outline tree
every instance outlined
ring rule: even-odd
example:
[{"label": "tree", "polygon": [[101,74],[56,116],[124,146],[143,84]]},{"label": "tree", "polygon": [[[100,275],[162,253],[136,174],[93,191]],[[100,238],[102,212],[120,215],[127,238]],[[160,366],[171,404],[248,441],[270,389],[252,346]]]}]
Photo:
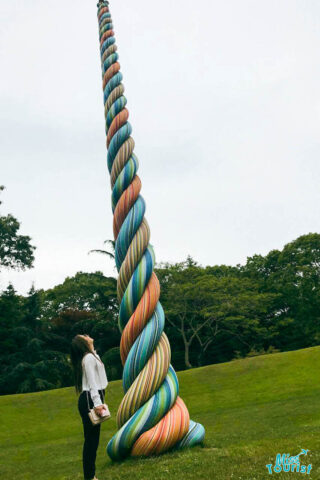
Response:
[{"label": "tree", "polygon": [[29,291],[28,295],[25,299],[24,308],[24,321],[31,330],[35,333],[41,332],[41,310],[43,298],[43,291],[39,291],[35,289],[34,284],[33,284]]},{"label": "tree", "polygon": [[278,348],[296,349],[319,344],[320,340],[320,233],[310,233],[299,237],[295,240],[285,245],[282,251],[273,250],[264,257],[260,255],[256,255],[247,259],[247,263],[243,268],[244,274],[256,280],[260,285],[261,291],[278,293],[277,315],[280,329]]},{"label": "tree", "polygon": [[113,240],[106,240],[102,243],[110,245],[111,251],[110,250],[94,249],[89,251],[88,254],[93,253],[97,253],[102,254],[107,256],[113,260],[115,259],[115,241]]},{"label": "tree", "polygon": [[19,327],[21,325],[21,321],[23,317],[22,306],[22,298],[18,296],[13,286],[10,283],[7,288],[1,293],[0,298],[0,358],[2,369],[10,363],[9,356],[19,351],[21,344],[20,339],[26,338],[26,331],[20,332]]},{"label": "tree", "polygon": [[[5,216],[0,216],[0,267],[10,268],[20,270],[24,270],[33,266],[34,258],[33,254],[35,247],[30,244],[31,238],[28,236],[19,234],[20,224],[16,218],[13,215],[9,214]],[[4,187],[0,185],[0,191],[3,191]]]},{"label": "tree", "polygon": [[167,321],[174,331],[179,334],[184,350],[184,364],[186,368],[191,368],[191,348],[193,347],[192,356],[200,366],[204,360],[205,356],[209,354],[209,363],[213,363],[214,359],[209,352],[214,342],[219,343],[221,339],[228,340],[229,360],[235,350],[239,350],[239,342],[245,352],[263,345],[268,342],[274,333],[270,325],[272,321],[273,305],[277,294],[265,293],[259,293],[257,283],[246,278],[241,279],[238,272],[234,272],[232,267],[217,267],[203,268],[188,260],[174,265],[166,264],[157,270],[161,285],[161,300],[164,306]]},{"label": "tree", "polygon": [[[217,360],[217,349],[221,351],[219,361],[226,361],[233,357],[235,352],[241,352],[244,357],[251,350],[263,350],[270,347],[278,333],[274,319],[277,299],[277,293],[260,292],[257,283],[249,279],[236,276],[216,276],[209,278],[205,275],[201,281],[205,283],[210,293],[210,303],[205,304],[202,311],[205,318],[212,318],[209,328],[202,332],[203,341],[198,340],[203,347],[199,356],[199,365],[206,357],[206,362],[213,363],[214,359],[214,352]],[[214,348],[210,351],[209,346]]]},{"label": "tree", "polygon": [[120,340],[120,333],[117,324],[118,305],[116,288],[117,282],[115,278],[111,277],[106,277],[100,272],[91,273],[79,272],[73,277],[67,277],[63,283],[48,290],[44,293],[44,299],[42,311],[47,327],[47,331],[53,333],[58,336],[54,341],[55,346],[60,338],[63,351],[67,352],[72,337],[77,334],[87,333],[96,339],[95,346],[102,352],[119,344]]},{"label": "tree", "polygon": [[0,394],[6,394],[21,393],[68,386],[72,384],[72,372],[66,356],[60,349],[62,344],[51,346],[48,340],[52,340],[52,333],[45,330],[41,312],[43,292],[37,291],[32,287],[27,297],[18,296],[10,284],[7,289],[0,295],[0,361],[1,365],[0,380]]},{"label": "tree", "polygon": [[67,277],[62,284],[58,285],[53,288],[46,291],[44,299],[46,303],[45,308],[53,308],[54,312],[62,311],[67,309],[86,310],[98,310],[112,313],[116,311],[117,307],[117,303],[116,286],[117,282],[115,278],[111,277],[105,277],[102,272],[89,273],[85,272],[79,272],[73,277]]}]

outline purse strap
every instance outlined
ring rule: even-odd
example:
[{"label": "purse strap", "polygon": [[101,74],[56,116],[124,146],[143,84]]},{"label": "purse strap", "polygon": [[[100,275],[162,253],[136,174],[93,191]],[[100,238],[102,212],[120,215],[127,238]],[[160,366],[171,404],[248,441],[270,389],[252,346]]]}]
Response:
[{"label": "purse strap", "polygon": [[[88,407],[88,411],[90,411],[90,408],[88,396],[88,390],[86,390],[87,403]],[[89,385],[89,384],[85,368],[84,366],[84,371],[87,381],[88,387]],[[100,376],[99,372],[99,368],[97,367],[99,379],[100,381],[100,385],[102,385]],[[103,393],[103,389],[101,388],[103,400],[103,403],[105,403],[104,395]]]}]

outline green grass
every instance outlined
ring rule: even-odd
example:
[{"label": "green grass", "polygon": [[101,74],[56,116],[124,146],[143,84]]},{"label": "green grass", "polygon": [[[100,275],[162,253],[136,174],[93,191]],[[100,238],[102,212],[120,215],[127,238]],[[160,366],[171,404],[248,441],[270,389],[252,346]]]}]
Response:
[{"label": "green grass", "polygon": [[[311,472],[307,477],[314,480],[320,479],[320,346],[298,351],[261,356],[179,372],[180,394],[188,408],[192,419],[201,422],[206,430],[204,445],[143,459],[130,458],[120,463],[112,463],[105,451],[106,443],[116,431],[115,415],[122,396],[121,381],[110,382],[106,392],[106,399],[113,417],[102,425],[100,441],[96,464],[98,480],[170,480],[175,479],[260,480],[270,478],[285,480],[303,478],[301,473],[284,473],[269,475],[265,465],[273,462],[277,453],[289,453],[295,456],[302,448],[310,450],[305,463],[314,465]],[[42,392],[5,396],[0,397],[0,469],[1,479],[27,480],[31,479],[50,480],[82,480],[81,460],[83,436],[81,419],[77,409],[77,398],[72,387]]]}]

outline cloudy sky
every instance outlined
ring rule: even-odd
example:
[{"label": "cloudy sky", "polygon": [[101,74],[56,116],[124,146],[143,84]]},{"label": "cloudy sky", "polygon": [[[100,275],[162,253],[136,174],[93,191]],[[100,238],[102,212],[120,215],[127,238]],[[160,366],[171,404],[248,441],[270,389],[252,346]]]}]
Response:
[{"label": "cloudy sky", "polygon": [[[146,216],[151,228],[151,239],[158,261],[183,261],[189,253],[203,265],[244,263],[247,256],[281,247],[302,234],[320,231],[319,203],[320,199],[319,130],[320,108],[320,4],[318,0],[182,0],[155,2],[148,0],[115,0],[110,4],[128,103],[143,187],[142,194],[147,204]],[[20,220],[23,233],[31,236],[37,248],[34,268],[26,272],[1,272],[1,289],[11,280],[19,292],[25,293],[34,281],[36,288],[49,288],[80,271],[102,271],[106,274],[115,274],[112,262],[99,255],[87,255],[90,249],[103,247],[103,240],[112,238],[112,219],[109,176],[107,171],[101,78],[95,0],[4,1],[0,2],[0,102],[0,129],[1,183],[7,187],[2,196],[1,214],[12,213]]]}]

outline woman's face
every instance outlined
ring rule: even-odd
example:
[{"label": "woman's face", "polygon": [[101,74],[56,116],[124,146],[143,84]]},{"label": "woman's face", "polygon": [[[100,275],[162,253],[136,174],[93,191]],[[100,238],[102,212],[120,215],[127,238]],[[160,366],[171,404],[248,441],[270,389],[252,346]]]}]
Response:
[{"label": "woman's face", "polygon": [[82,335],[78,335],[81,337],[85,340],[86,340],[89,346],[89,347],[93,347],[94,341],[94,339],[89,336],[90,335],[84,334]]}]

